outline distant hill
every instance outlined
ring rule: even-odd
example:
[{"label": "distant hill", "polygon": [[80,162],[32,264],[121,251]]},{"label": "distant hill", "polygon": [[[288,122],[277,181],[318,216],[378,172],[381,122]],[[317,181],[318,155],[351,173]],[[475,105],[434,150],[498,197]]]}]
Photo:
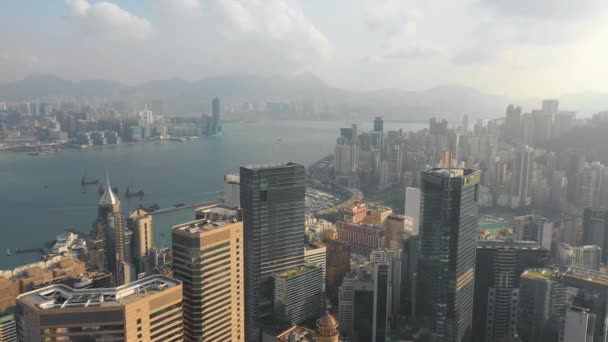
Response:
[{"label": "distant hill", "polygon": [[343,106],[342,112],[333,114],[334,118],[340,119],[348,115],[366,117],[381,115],[388,119],[413,120],[425,120],[432,116],[442,117],[454,121],[460,121],[464,114],[468,114],[470,118],[492,118],[502,116],[506,107],[511,101],[505,97],[488,94],[473,88],[457,85],[444,85],[418,91],[407,91],[399,89],[383,89],[366,92],[350,91],[333,87],[313,74],[306,73],[293,76],[274,76],[270,77],[248,76],[234,76],[212,77],[194,81],[188,81],[177,79],[157,80],[131,86],[118,82],[103,80],[73,81],[50,75],[34,75],[21,80],[0,85],[0,101],[12,101],[29,100],[48,97],[104,98],[110,100],[136,100],[147,101],[155,99],[162,99],[170,103],[177,114],[199,111],[202,104],[207,104],[211,98],[217,96],[227,101],[239,100],[256,102],[263,101],[281,102],[298,99]]}]

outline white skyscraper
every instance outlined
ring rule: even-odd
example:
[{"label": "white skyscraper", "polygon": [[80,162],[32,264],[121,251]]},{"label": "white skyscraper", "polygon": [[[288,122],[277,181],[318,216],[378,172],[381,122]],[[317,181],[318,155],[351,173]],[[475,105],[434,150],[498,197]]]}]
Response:
[{"label": "white skyscraper", "polygon": [[151,125],[154,124],[154,116],[152,111],[148,109],[147,104],[144,109],[145,110],[140,111],[138,117],[140,125],[145,126]]},{"label": "white skyscraper", "polygon": [[405,211],[404,211],[406,218],[406,230],[408,230],[414,234],[418,234],[419,229],[420,209],[420,198],[421,196],[420,189],[418,188],[407,187],[405,194]]}]

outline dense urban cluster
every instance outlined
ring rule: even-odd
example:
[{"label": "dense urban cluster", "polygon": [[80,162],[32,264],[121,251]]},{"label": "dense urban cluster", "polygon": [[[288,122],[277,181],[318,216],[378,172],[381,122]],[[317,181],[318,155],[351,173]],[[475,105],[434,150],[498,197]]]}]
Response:
[{"label": "dense urban cluster", "polygon": [[[417,132],[386,130],[382,117],[375,117],[372,131],[362,133],[356,124],[340,130],[334,153],[309,167],[289,162],[242,165],[237,173],[225,175],[222,200],[194,209],[192,220],[171,227],[171,249],[154,246],[153,214],[141,208],[125,215],[109,178],[102,184],[97,215],[89,232],[67,232],[59,236],[46,260],[0,273],[0,341],[283,341],[287,342],[482,341],[605,341],[608,337],[608,189],[608,170],[601,162],[577,149],[556,148],[559,140],[579,128],[595,125],[608,117],[602,112],[587,120],[577,120],[573,112],[559,111],[557,100],[545,100],[541,109],[526,113],[510,104],[503,118],[477,122],[470,127],[467,116],[458,126],[433,118],[427,128]],[[122,119],[93,120],[86,114],[42,111],[36,115],[46,126],[32,126],[49,141],[69,140],[82,146],[148,138],[147,130],[160,137],[168,134],[180,136],[179,125],[192,125],[197,129],[184,135],[221,134],[220,103],[215,99],[203,132],[201,122],[167,125],[157,122],[152,111],[144,108],[132,124]],[[19,134],[3,122],[15,119],[4,109],[2,131],[5,146],[15,144]],[[310,201],[329,201],[332,205],[307,211],[307,187],[314,195]],[[315,188],[336,188],[349,196],[328,196]]]},{"label": "dense urban cluster", "polygon": [[0,150],[19,151],[32,151],[39,154],[46,154],[56,152],[62,147],[87,148],[99,146],[152,141],[183,141],[204,136],[214,136],[223,134],[220,113],[220,98],[214,98],[211,102],[211,114],[193,118],[178,118],[166,115],[163,102],[157,100],[151,101],[151,106],[145,105],[139,110],[132,108],[125,103],[104,103],[97,105],[84,105],[77,101],[58,102],[59,104],[32,101],[11,103],[0,103]]}]

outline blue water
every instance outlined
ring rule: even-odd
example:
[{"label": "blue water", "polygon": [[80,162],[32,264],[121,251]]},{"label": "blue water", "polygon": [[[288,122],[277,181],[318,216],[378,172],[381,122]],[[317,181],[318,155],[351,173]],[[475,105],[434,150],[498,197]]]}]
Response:
[{"label": "blue water", "polygon": [[[116,145],[86,150],[66,149],[59,153],[45,156],[30,156],[24,153],[0,153],[0,270],[38,260],[40,256],[35,254],[18,254],[5,255],[5,249],[28,248],[40,248],[44,242],[52,240],[67,227],[89,232],[96,215],[98,195],[96,186],[88,186],[84,194],[80,185],[81,178],[86,169],[87,178],[103,180],[108,169],[112,185],[119,188],[124,213],[139,206],[139,198],[125,199],[123,195],[127,185],[132,184],[132,190],[144,189],[145,193],[144,204],[159,203],[162,208],[179,203],[194,203],[215,199],[218,191],[222,191],[224,174],[238,172],[238,166],[248,163],[292,160],[307,165],[324,156],[332,153],[339,128],[346,125],[342,122],[275,121],[271,122],[237,123],[224,123],[224,136],[182,143],[174,142],[163,144],[149,143]],[[193,209],[183,209],[178,211],[155,215],[153,219],[156,246],[162,245],[164,232],[166,245],[170,245],[170,226],[194,219]],[[386,129],[416,130],[422,128],[422,124],[389,124]],[[360,131],[371,129],[371,122],[361,125]]]}]

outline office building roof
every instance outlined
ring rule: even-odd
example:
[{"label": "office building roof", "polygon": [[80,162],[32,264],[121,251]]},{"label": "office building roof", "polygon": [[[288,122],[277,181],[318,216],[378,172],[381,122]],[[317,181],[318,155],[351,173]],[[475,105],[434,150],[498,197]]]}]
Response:
[{"label": "office building roof", "polygon": [[56,284],[20,295],[17,299],[24,304],[42,310],[58,309],[80,307],[105,306],[117,306],[126,304],[140,298],[148,296],[165,290],[181,284],[179,281],[162,275],[153,275],[119,287],[111,288],[75,289],[63,284]]}]

